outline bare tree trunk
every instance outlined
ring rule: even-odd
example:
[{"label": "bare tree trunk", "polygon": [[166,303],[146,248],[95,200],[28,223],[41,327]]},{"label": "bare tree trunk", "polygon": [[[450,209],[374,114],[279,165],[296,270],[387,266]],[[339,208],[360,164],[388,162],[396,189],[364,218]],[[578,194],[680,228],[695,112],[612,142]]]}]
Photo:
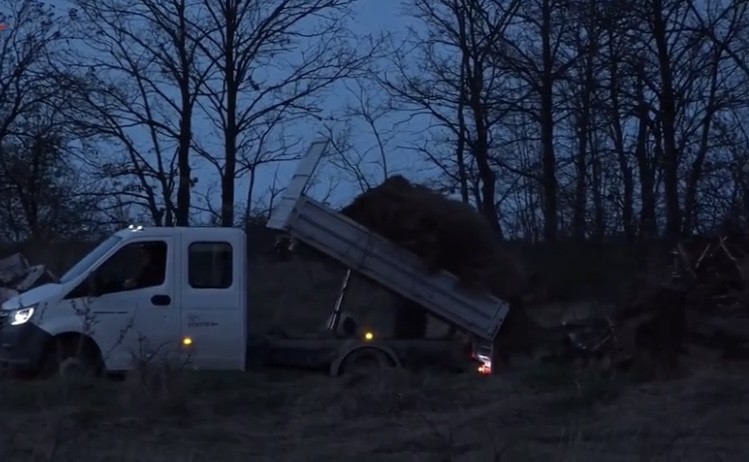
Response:
[{"label": "bare tree trunk", "polygon": [[469,203],[469,191],[467,170],[465,160],[465,150],[467,133],[464,110],[467,99],[466,84],[466,74],[470,64],[470,57],[467,50],[462,50],[461,59],[460,82],[461,82],[458,101],[457,115],[458,129],[458,136],[456,150],[456,158],[461,199],[465,203]]},{"label": "bare tree trunk", "polygon": [[[601,160],[597,154],[593,154],[591,161],[592,167],[592,179],[594,220],[593,237],[598,241],[602,240],[606,232],[605,219],[605,209],[606,205],[603,194],[603,178]],[[591,152],[596,152],[591,149]]]},{"label": "bare tree trunk", "polygon": [[655,205],[656,205],[655,190],[655,168],[648,155],[649,122],[649,107],[644,95],[644,89],[645,83],[641,77],[636,82],[636,115],[639,121],[635,149],[635,156],[637,163],[640,182],[640,197],[642,202],[639,219],[640,223],[640,237],[646,240],[656,237],[657,229]]},{"label": "bare tree trunk", "polygon": [[236,47],[235,43],[239,26],[238,21],[238,2],[227,0],[222,4],[222,12],[224,16],[224,41],[222,71],[225,81],[225,90],[226,106],[224,132],[224,149],[223,170],[221,174],[221,226],[230,227],[234,226],[235,182],[237,163],[237,145],[238,139],[237,118],[239,85],[237,81],[236,60]]},{"label": "bare tree trunk", "polygon": [[179,25],[174,34],[175,47],[178,51],[179,69],[175,74],[179,88],[181,98],[177,161],[178,169],[177,202],[175,221],[177,226],[188,226],[190,218],[191,196],[192,185],[190,159],[192,139],[192,121],[195,93],[192,86],[194,67],[193,56],[190,51],[194,46],[189,42],[193,39],[188,36],[188,20],[186,16],[187,5],[184,0],[175,3],[175,15]]},{"label": "bare tree trunk", "polygon": [[192,138],[190,122],[186,122],[182,124],[181,138],[178,156],[178,176],[179,178],[177,190],[177,203],[175,221],[177,226],[189,226],[191,205],[191,191],[192,187],[190,157],[190,141]]},{"label": "bare tree trunk", "polygon": [[255,183],[256,179],[256,168],[250,168],[248,172],[249,178],[249,182],[246,197],[246,205],[244,217],[244,224],[246,225],[250,220],[252,212],[252,204],[254,196]]},{"label": "bare tree trunk", "polygon": [[556,241],[558,229],[558,205],[557,201],[558,187],[558,182],[556,174],[556,158],[554,144],[554,118],[553,93],[554,75],[551,36],[551,0],[542,0],[542,29],[541,33],[542,51],[542,75],[540,95],[540,124],[541,134],[543,193],[544,203],[544,238],[550,242]]},{"label": "bare tree trunk", "polygon": [[634,215],[634,181],[633,174],[624,145],[624,134],[621,117],[621,106],[619,98],[620,91],[618,57],[614,49],[615,45],[612,28],[609,32],[609,94],[611,109],[611,134],[614,150],[616,154],[620,171],[622,176],[623,195],[622,206],[622,217],[624,234],[628,242],[632,242],[635,238]]},{"label": "bare tree trunk", "polygon": [[684,204],[684,215],[683,232],[687,235],[691,234],[696,224],[697,204],[697,196],[698,186],[703,174],[703,169],[709,146],[713,117],[718,109],[717,104],[716,97],[719,86],[718,81],[721,51],[717,50],[712,64],[708,99],[706,103],[705,115],[702,122],[702,128],[699,146],[695,158],[692,162],[691,169],[686,188]]},{"label": "bare tree trunk", "polygon": [[591,115],[590,111],[593,93],[594,73],[595,38],[590,38],[586,51],[583,85],[580,89],[580,101],[576,116],[576,128],[577,152],[575,165],[576,173],[575,203],[573,212],[572,233],[574,239],[584,240],[586,235],[587,195],[587,186],[586,181],[588,170],[589,147],[591,135]]},{"label": "bare tree trunk", "polygon": [[666,212],[666,237],[675,238],[681,235],[682,227],[682,221],[679,195],[678,156],[676,138],[676,96],[674,90],[673,77],[669,49],[667,25],[663,16],[663,5],[661,0],[652,0],[653,34],[657,50],[661,88],[658,95],[660,110],[660,122],[663,140],[663,156],[661,160],[664,176],[664,193]]},{"label": "bare tree trunk", "polygon": [[499,224],[495,200],[496,182],[496,175],[489,161],[489,135],[486,123],[486,116],[482,101],[484,77],[483,66],[480,62],[476,61],[468,71],[470,93],[469,102],[472,112],[476,135],[473,154],[476,161],[481,182],[481,191],[482,201],[480,211],[483,215],[492,225],[500,238],[503,236]]}]

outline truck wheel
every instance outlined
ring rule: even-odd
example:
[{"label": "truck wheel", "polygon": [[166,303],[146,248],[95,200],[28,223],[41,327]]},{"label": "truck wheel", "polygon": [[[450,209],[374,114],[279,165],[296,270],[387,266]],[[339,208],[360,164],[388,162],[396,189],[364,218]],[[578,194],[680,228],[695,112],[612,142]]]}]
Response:
[{"label": "truck wheel", "polygon": [[80,338],[71,338],[56,339],[45,356],[40,375],[44,378],[58,377],[67,380],[84,380],[97,376],[101,370],[101,362],[98,352],[86,341]]},{"label": "truck wheel", "polygon": [[394,365],[391,359],[382,351],[371,348],[367,348],[351,352],[344,360],[341,366],[341,374],[370,374],[378,371],[386,367],[393,367]]}]

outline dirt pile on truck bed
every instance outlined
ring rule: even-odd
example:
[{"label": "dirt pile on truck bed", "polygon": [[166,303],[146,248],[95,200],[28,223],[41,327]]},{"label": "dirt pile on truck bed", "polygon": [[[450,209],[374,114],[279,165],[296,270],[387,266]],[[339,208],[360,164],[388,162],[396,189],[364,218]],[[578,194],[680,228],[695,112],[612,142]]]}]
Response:
[{"label": "dirt pile on truck bed", "polygon": [[[512,304],[513,308],[501,331],[498,341],[511,343],[504,350],[527,349],[529,333],[535,326],[521,307],[523,297],[531,291],[531,278],[519,259],[503,248],[490,223],[471,206],[444,196],[424,186],[413,184],[401,176],[392,176],[380,185],[363,193],[342,210],[343,214],[422,258],[429,273],[446,270],[458,277],[462,286],[469,291],[489,291]],[[421,335],[425,325],[424,315],[417,314],[418,308],[405,301],[399,304],[395,330],[402,336],[415,337]]]},{"label": "dirt pile on truck bed", "polygon": [[528,275],[519,260],[504,252],[489,222],[469,205],[446,197],[423,186],[411,183],[402,176],[392,176],[380,185],[365,192],[343,209],[342,213],[423,259],[430,272],[446,270],[456,275],[467,289],[490,290],[499,297],[509,300],[522,296],[528,285]]}]

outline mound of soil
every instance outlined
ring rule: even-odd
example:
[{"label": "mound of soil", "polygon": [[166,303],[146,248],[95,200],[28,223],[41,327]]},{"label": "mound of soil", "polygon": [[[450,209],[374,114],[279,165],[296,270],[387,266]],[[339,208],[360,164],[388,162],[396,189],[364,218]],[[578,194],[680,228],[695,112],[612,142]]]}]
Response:
[{"label": "mound of soil", "polygon": [[[505,351],[527,348],[529,330],[536,327],[522,308],[523,296],[531,291],[533,280],[519,259],[503,248],[490,223],[470,205],[451,199],[424,186],[412,183],[402,176],[392,176],[378,186],[363,193],[342,210],[343,214],[421,258],[428,272],[432,273],[445,270],[457,276],[463,288],[470,291],[488,291],[512,304],[511,312],[497,340]],[[415,310],[412,303],[401,300],[398,304],[395,331],[402,337],[423,337],[426,329],[425,315],[422,310]]]},{"label": "mound of soil", "polygon": [[423,259],[430,273],[446,270],[457,276],[466,288],[481,291],[488,290],[503,299],[510,300],[522,296],[528,289],[530,278],[519,260],[504,250],[490,223],[471,206],[444,196],[424,186],[411,183],[402,176],[392,176],[380,185],[365,192],[343,209],[342,213]]}]

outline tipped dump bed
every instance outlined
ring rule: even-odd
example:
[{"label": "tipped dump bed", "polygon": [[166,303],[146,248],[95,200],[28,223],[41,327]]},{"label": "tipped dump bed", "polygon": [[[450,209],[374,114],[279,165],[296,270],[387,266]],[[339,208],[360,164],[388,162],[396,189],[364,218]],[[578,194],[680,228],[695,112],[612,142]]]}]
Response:
[{"label": "tipped dump bed", "polygon": [[489,294],[469,294],[457,288],[458,280],[454,275],[444,272],[433,275],[427,274],[423,263],[414,255],[331,209],[303,195],[304,190],[309,182],[326,147],[328,142],[319,142],[312,145],[306,157],[300,161],[298,169],[267,226],[275,229],[284,230],[292,236],[357,272],[423,307],[432,315],[462,330],[486,340],[493,340],[510,310],[507,303]]}]

